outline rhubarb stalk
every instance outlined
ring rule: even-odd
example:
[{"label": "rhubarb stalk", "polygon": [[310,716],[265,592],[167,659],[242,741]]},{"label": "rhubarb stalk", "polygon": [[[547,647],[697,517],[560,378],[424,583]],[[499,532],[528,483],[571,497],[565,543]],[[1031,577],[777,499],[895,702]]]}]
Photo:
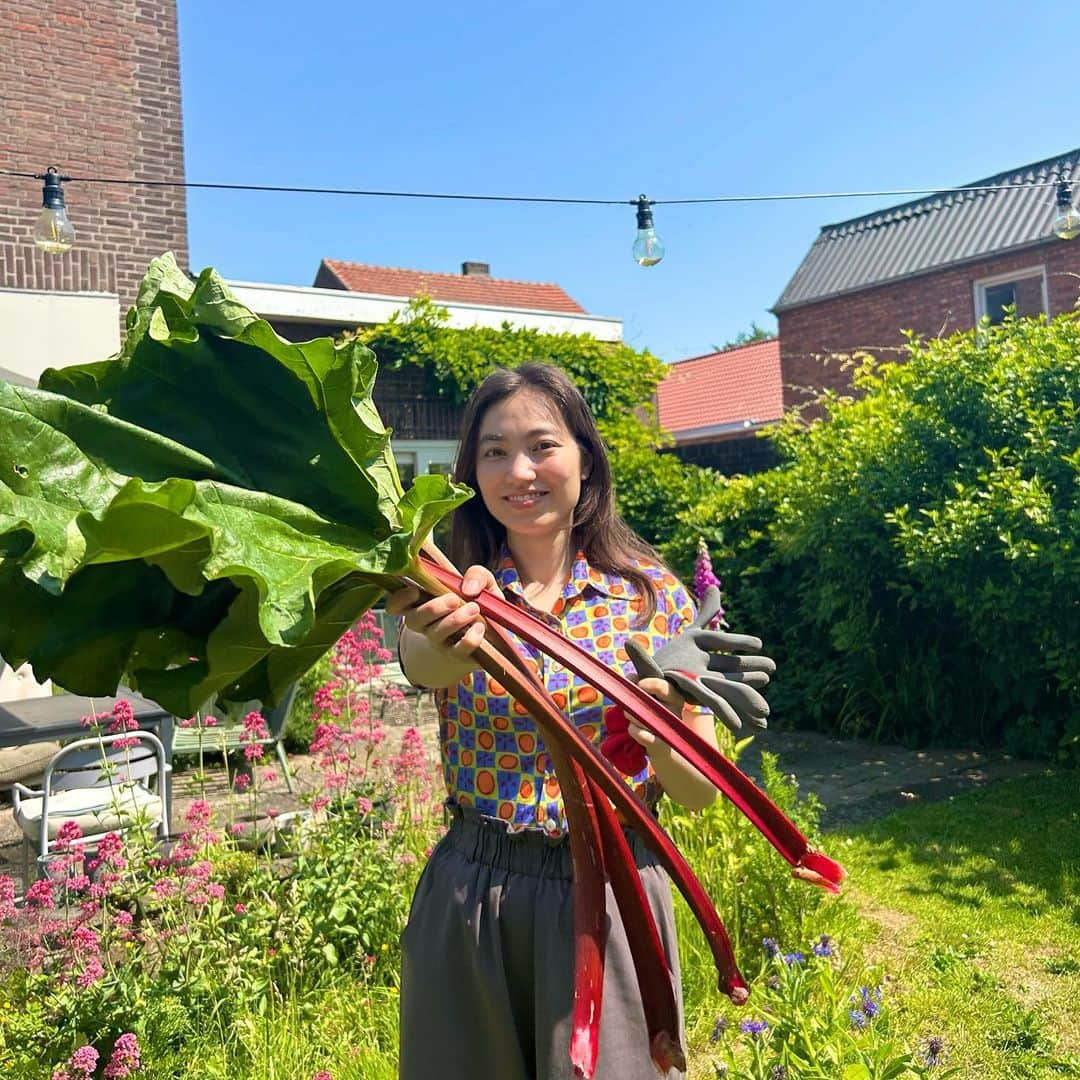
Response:
[{"label": "rhubarb stalk", "polygon": [[661,939],[632,852],[612,807],[600,793],[596,803],[596,813],[606,866],[632,958],[642,1000],[649,1040],[650,1054],[659,1071],[665,1076],[671,1068],[686,1069],[685,1055],[680,1043],[680,1026],[671,975]]},{"label": "rhubarb stalk", "polygon": [[[747,816],[793,868],[794,875],[837,893],[845,874],[843,867],[823,854],[811,849],[805,837],[760,788],[717,750],[645,691],[541,623],[494,594],[485,592],[474,599],[484,617],[509,629],[564,664],[587,681],[604,696],[619,703],[625,711],[694,766]],[[431,573],[447,588],[453,583],[453,576],[442,568],[430,565]]]},{"label": "rhubarb stalk", "polygon": [[[660,827],[653,815],[594,744],[580,733],[545,695],[539,695],[531,673],[523,674],[520,667],[523,661],[506,639],[497,646],[486,639],[474,653],[480,666],[499,681],[530,711],[546,744],[559,743],[585,769],[588,777],[618,809],[655,855],[686,899],[705,935],[713,955],[719,978],[719,987],[736,1004],[743,1004],[748,996],[748,987],[737,967],[727,933],[709,898],[682,855]],[[447,574],[427,562],[416,568],[416,582],[432,595],[446,592],[455,581],[454,572]],[[531,621],[531,615],[511,607],[509,620],[517,633],[518,625]],[[497,639],[499,630],[497,624],[491,624]],[[496,599],[493,594],[485,593],[481,597]],[[455,584],[461,588],[459,575]]]}]

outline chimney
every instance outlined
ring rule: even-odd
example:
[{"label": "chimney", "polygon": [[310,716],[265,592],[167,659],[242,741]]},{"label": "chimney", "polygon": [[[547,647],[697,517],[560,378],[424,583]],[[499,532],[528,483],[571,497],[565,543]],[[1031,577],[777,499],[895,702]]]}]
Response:
[{"label": "chimney", "polygon": [[462,263],[462,275],[489,278],[490,276],[490,264],[483,262],[467,261]]}]

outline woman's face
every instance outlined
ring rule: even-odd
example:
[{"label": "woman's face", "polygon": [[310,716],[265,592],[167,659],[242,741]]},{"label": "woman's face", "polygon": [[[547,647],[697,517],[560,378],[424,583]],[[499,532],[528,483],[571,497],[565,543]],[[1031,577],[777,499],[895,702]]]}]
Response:
[{"label": "woman's face", "polygon": [[509,536],[553,536],[571,528],[583,478],[589,467],[577,442],[551,401],[544,394],[524,388],[490,407],[481,419],[476,462],[477,484],[487,510],[505,527]]}]

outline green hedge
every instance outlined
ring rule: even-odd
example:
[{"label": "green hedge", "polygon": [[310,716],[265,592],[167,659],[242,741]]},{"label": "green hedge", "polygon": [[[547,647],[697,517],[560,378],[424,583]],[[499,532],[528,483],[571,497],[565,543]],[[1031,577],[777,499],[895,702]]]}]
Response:
[{"label": "green hedge", "polygon": [[916,744],[985,742],[1036,755],[1076,756],[1080,745],[1080,516],[1080,324],[1073,315],[1052,320],[1021,320],[924,344],[911,340],[907,363],[878,365],[868,358],[855,374],[858,400],[827,394],[822,400],[828,420],[807,427],[791,415],[775,435],[784,463],[770,472],[725,481],[683,516],[666,553],[677,567],[688,573],[698,536],[705,536],[729,595],[729,616],[736,628],[760,634],[781,664],[771,697],[783,721]]},{"label": "green hedge", "polygon": [[610,452],[618,507],[630,525],[650,543],[659,544],[671,539],[678,515],[690,508],[711,484],[711,471],[684,464],[675,457],[658,453],[659,448],[671,444],[671,437],[658,426],[652,401],[666,370],[665,364],[646,350],[637,350],[621,342],[603,342],[588,334],[546,333],[505,323],[500,327],[450,328],[447,311],[426,297],[417,297],[385,323],[353,334],[374,351],[382,370],[397,370],[410,365],[423,370],[437,396],[460,405],[495,367],[515,367],[527,361],[544,361],[563,369],[578,386],[594,414]]}]

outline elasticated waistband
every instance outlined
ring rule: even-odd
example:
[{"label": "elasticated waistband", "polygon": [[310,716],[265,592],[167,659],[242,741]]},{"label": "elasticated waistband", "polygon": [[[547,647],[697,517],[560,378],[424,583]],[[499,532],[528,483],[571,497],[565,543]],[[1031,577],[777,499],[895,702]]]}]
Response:
[{"label": "elasticated waistband", "polygon": [[[510,832],[503,821],[482,815],[472,807],[464,807],[456,803],[447,803],[447,810],[451,818],[450,830],[443,841],[468,860],[509,872],[534,877],[568,880],[572,879],[572,862],[567,834],[551,836],[536,828]],[[623,829],[638,868],[658,865],[658,861],[634,832]]]}]

